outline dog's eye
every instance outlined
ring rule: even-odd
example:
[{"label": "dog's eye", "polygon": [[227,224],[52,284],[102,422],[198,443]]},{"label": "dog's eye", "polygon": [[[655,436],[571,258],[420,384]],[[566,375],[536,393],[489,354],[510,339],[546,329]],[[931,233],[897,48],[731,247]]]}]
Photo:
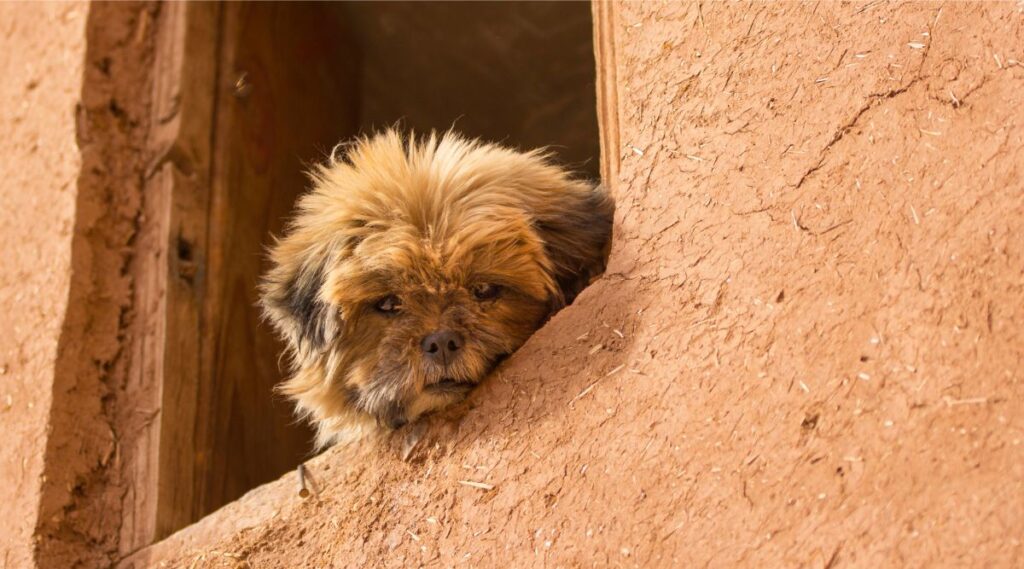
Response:
[{"label": "dog's eye", "polygon": [[481,284],[473,285],[472,292],[475,298],[479,300],[489,300],[497,298],[501,291],[501,287],[497,285],[487,284]]},{"label": "dog's eye", "polygon": [[386,313],[396,313],[401,307],[401,301],[396,295],[389,295],[377,301],[375,307],[379,312]]}]

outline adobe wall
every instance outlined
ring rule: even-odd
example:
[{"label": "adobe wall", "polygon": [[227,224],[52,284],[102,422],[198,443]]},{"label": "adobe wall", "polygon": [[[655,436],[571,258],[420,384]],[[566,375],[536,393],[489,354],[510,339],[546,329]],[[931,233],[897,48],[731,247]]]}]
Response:
[{"label": "adobe wall", "polygon": [[[35,542],[35,560],[39,567],[103,567],[115,562],[124,543],[129,543],[139,521],[130,515],[146,497],[138,498],[133,472],[144,468],[150,456],[139,456],[135,442],[160,411],[150,400],[152,375],[129,368],[138,365],[147,346],[130,340],[145,334],[144,300],[138,278],[140,264],[161,262],[164,244],[147,234],[145,220],[157,218],[154,192],[142,190],[152,174],[154,154],[150,142],[153,47],[159,6],[144,2],[91,2],[84,27],[85,51],[76,53],[81,77],[74,104],[72,121],[80,164],[74,186],[74,220],[69,225],[71,271],[55,366]],[[41,38],[51,41],[51,30],[37,30]]]},{"label": "adobe wall", "polygon": [[155,6],[142,3],[51,3],[0,4],[0,155],[0,233],[8,247],[0,260],[0,425],[0,557],[5,567],[101,567],[116,561],[121,533],[134,531],[121,515],[137,501],[123,474],[138,466],[138,458],[123,441],[152,419],[153,410],[143,398],[127,395],[140,392],[140,381],[128,381],[130,359],[122,350],[133,330],[133,261],[137,246],[149,256],[156,256],[156,247],[138,245],[149,121],[149,83]]},{"label": "adobe wall", "polygon": [[602,71],[602,123],[606,165],[618,203],[613,253],[607,274],[533,337],[450,422],[436,421],[416,443],[404,431],[377,449],[332,449],[309,464],[321,490],[317,499],[298,499],[294,474],[257,490],[196,525],[125,561],[125,568],[157,564],[186,567],[405,566],[1013,566],[1024,556],[1024,247],[1024,15],[1019,3],[955,4],[636,3],[595,4]]},{"label": "adobe wall", "polygon": [[87,3],[0,3],[0,140],[0,237],[5,249],[0,258],[0,466],[0,564],[6,567],[28,567],[32,563],[33,537],[37,515],[58,342],[67,308],[71,263],[71,239],[80,159],[75,130],[75,110],[81,95]]}]

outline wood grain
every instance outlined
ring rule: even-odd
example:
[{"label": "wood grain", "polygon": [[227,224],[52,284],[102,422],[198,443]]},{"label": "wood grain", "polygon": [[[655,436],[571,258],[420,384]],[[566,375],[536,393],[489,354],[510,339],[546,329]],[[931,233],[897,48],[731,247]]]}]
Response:
[{"label": "wood grain", "polygon": [[158,21],[151,131],[147,143],[152,159],[148,172],[138,239],[142,256],[136,276],[136,306],[143,333],[132,342],[130,403],[138,412],[153,416],[142,430],[121,441],[135,458],[122,472],[127,481],[119,548],[123,552],[133,551],[194,520],[189,498],[193,485],[192,461],[199,361],[200,304],[203,293],[203,270],[209,178],[209,127],[213,112],[213,83],[216,66],[210,56],[216,52],[220,9],[211,4],[167,4]]},{"label": "wood grain", "polygon": [[266,267],[265,251],[274,234],[280,234],[296,199],[308,183],[304,172],[312,163],[321,161],[336,142],[355,135],[354,54],[341,34],[321,23],[329,19],[327,4],[236,3],[226,4],[213,143],[206,292],[203,302],[202,342],[197,405],[193,511],[202,516],[260,484],[275,479],[309,456],[313,434],[293,417],[291,404],[273,392],[283,373],[278,361],[283,348],[257,310],[257,282]]},{"label": "wood grain", "polygon": [[353,59],[352,51],[327,27],[316,25],[325,19],[321,6],[276,4],[167,4],[159,23],[151,146],[153,157],[141,235],[153,255],[141,271],[139,296],[148,334],[136,342],[133,375],[148,386],[131,404],[159,410],[150,430],[130,441],[140,459],[130,466],[121,551],[131,552],[191,523],[257,485],[279,476],[309,455],[311,434],[291,416],[290,406],[272,393],[282,374],[277,362],[281,347],[258,316],[256,282],[264,267],[263,252],[273,233],[280,232],[295,199],[305,185],[303,171],[338,140],[354,135],[356,106],[350,95],[353,73],[338,63]]}]

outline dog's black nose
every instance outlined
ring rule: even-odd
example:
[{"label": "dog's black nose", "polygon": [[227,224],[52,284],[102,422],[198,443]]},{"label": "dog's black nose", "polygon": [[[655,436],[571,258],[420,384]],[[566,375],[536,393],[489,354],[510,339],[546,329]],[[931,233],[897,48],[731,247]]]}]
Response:
[{"label": "dog's black nose", "polygon": [[463,340],[461,335],[456,332],[445,330],[432,333],[422,340],[421,345],[423,351],[428,358],[446,363],[450,361],[456,356],[463,345]]}]

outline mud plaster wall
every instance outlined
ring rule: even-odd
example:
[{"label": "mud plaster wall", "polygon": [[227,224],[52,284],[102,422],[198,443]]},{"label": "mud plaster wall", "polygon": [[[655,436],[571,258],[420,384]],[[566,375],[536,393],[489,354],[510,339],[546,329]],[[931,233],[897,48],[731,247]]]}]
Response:
[{"label": "mud plaster wall", "polygon": [[265,487],[127,562],[124,566],[395,566],[841,566],[1016,565],[1024,554],[1024,416],[1021,412],[1024,305],[1024,67],[1024,15],[1019,4],[729,4],[625,3],[601,6],[602,51],[614,64],[617,106],[603,109],[604,139],[622,164],[613,186],[620,206],[609,273],[530,340],[473,398],[461,418],[436,422],[416,444],[403,431],[378,449],[332,449],[309,464],[320,485],[319,499],[299,500],[293,475]]},{"label": "mud plaster wall", "polygon": [[131,295],[133,247],[140,210],[143,154],[148,113],[147,56],[153,7],[137,4],[40,3],[0,6],[2,86],[0,190],[4,207],[2,231],[7,247],[2,261],[0,363],[0,481],[2,560],[9,567],[62,567],[107,565],[117,548],[124,492],[119,474],[134,457],[117,446],[118,435],[137,427],[143,419],[139,407],[117,407],[116,398],[134,388],[125,382],[127,361],[121,348],[132,326]]},{"label": "mud plaster wall", "polygon": [[71,245],[72,262],[67,311],[62,328],[55,375],[36,541],[36,561],[39,567],[81,567],[104,566],[116,559],[121,533],[135,528],[125,526],[135,498],[131,472],[147,456],[137,457],[133,446],[124,441],[134,441],[153,419],[156,411],[143,384],[148,375],[128,370],[137,354],[127,352],[131,337],[139,335],[140,318],[135,309],[135,276],[138,264],[162,257],[162,244],[139,239],[150,199],[143,192],[151,156],[147,155],[150,118],[152,48],[157,7],[146,3],[90,3],[85,30],[86,48],[82,69],[83,81],[74,121],[81,160]]},{"label": "mud plaster wall", "polygon": [[0,133],[0,239],[5,245],[0,261],[0,375],[0,505],[0,566],[25,567],[31,564],[34,527],[37,512],[58,339],[66,312],[71,260],[71,236],[80,159],[75,140],[75,107],[81,91],[86,5],[81,3],[24,5],[0,3]]}]

